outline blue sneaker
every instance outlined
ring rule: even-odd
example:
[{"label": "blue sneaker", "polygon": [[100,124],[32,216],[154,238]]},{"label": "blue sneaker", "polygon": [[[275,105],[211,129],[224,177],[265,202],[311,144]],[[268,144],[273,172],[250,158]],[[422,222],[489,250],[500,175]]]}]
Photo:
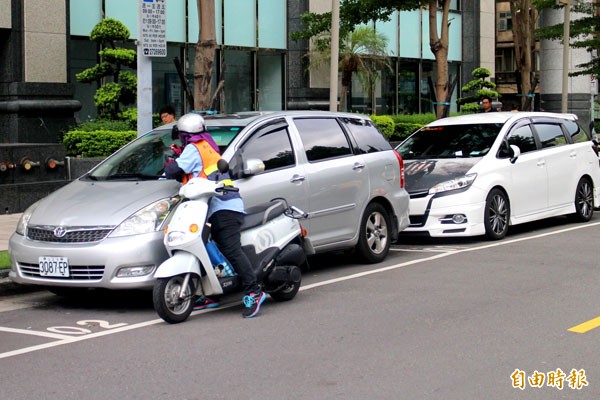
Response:
[{"label": "blue sneaker", "polygon": [[200,296],[195,302],[193,310],[201,310],[206,309],[215,308],[219,306],[219,303],[209,298],[204,296]]},{"label": "blue sneaker", "polygon": [[251,318],[257,315],[263,302],[265,301],[266,297],[266,293],[261,291],[260,293],[251,293],[243,297],[243,301],[245,308],[242,314],[244,318]]}]

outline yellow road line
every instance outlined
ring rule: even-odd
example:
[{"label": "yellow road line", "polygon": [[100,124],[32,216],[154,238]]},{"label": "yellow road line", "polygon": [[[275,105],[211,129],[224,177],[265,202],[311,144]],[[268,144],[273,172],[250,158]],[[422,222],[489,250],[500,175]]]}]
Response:
[{"label": "yellow road line", "polygon": [[600,326],[600,317],[596,317],[596,318],[590,320],[576,326],[570,328],[567,330],[573,332],[578,333],[585,333]]}]

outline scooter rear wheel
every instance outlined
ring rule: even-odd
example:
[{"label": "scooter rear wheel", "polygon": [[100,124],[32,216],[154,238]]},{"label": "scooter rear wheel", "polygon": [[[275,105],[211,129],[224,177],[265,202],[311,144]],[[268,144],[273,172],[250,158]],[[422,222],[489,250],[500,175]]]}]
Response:
[{"label": "scooter rear wheel", "polygon": [[153,290],[153,301],[154,309],[162,319],[171,324],[183,322],[187,319],[193,310],[194,302],[195,284],[193,279],[189,279],[187,287],[183,288],[183,297],[179,296],[183,286],[185,276],[179,275],[167,278],[159,278],[155,283]]},{"label": "scooter rear wheel", "polygon": [[275,291],[269,293],[271,297],[274,301],[280,302],[292,300],[298,292],[301,285],[300,281],[288,283],[283,287]]}]

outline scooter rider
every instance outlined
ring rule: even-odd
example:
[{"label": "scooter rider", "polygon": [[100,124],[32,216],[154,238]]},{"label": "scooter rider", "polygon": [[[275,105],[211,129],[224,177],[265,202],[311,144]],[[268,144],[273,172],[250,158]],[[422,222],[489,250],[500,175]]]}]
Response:
[{"label": "scooter rider", "polygon": [[[256,316],[267,296],[262,290],[251,264],[241,247],[241,226],[244,220],[244,203],[238,192],[228,192],[220,196],[213,196],[210,201],[207,219],[211,226],[211,236],[223,254],[230,262],[241,279],[245,294],[243,301],[245,308],[242,314],[246,319]],[[176,179],[184,183],[193,177],[200,177],[215,181],[229,180],[228,174],[221,174],[217,168],[217,163],[220,158],[219,148],[205,128],[205,123],[202,116],[192,113],[188,113],[181,117],[176,124],[183,149],[180,156],[174,161],[165,166],[165,176],[170,179]],[[201,304],[194,309],[208,308],[217,306],[215,302],[203,296],[200,300]]]}]

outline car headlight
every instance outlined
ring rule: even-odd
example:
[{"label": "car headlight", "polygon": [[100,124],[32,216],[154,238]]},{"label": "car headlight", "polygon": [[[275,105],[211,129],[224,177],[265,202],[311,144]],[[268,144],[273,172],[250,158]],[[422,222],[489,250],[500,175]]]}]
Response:
[{"label": "car headlight", "polygon": [[461,189],[465,189],[472,185],[478,174],[474,173],[473,174],[469,174],[462,177],[439,183],[429,189],[429,194],[434,194],[449,191]]},{"label": "car headlight", "polygon": [[26,228],[29,221],[33,213],[39,204],[39,201],[33,204],[24,211],[18,222],[16,229],[16,233],[20,235],[25,235]]},{"label": "car headlight", "polygon": [[129,217],[125,220],[111,233],[110,237],[119,237],[153,232],[161,229],[163,223],[173,209],[180,200],[179,196],[160,200],[140,210]]}]

